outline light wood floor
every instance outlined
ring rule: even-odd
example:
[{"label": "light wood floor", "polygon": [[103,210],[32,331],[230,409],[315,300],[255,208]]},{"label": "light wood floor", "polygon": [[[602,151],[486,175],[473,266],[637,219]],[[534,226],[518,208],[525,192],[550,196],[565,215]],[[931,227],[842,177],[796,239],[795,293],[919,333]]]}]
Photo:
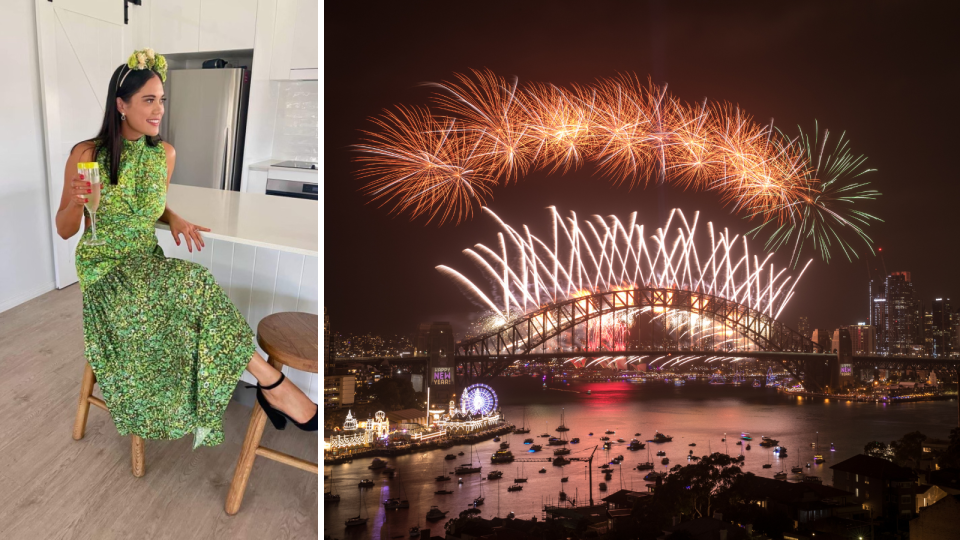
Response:
[{"label": "light wood floor", "polygon": [[[81,294],[77,284],[54,291],[0,314],[0,537],[7,539],[156,539],[165,538],[188,539],[274,539],[318,537],[318,476],[257,457],[240,513],[229,517],[223,509],[251,409],[233,400],[225,415],[226,442],[218,446],[192,449],[192,436],[174,441],[146,440],[146,475],[138,480],[130,472],[130,438],[119,436],[107,412],[91,407],[85,439],[73,441],[72,430],[84,365]],[[262,444],[296,456],[315,459],[318,452],[318,435],[290,427],[280,432],[267,423]]]}]

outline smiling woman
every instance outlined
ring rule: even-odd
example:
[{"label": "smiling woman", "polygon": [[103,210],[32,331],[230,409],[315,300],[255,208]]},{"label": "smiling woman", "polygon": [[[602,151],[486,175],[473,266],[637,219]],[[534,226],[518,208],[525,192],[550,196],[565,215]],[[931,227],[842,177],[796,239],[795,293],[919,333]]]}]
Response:
[{"label": "smiling woman", "polygon": [[[196,262],[166,257],[156,238],[156,220],[167,221],[175,240],[183,233],[189,246],[204,247],[200,230],[210,230],[190,224],[166,207],[167,190],[175,161],[174,148],[157,137],[164,112],[165,60],[150,49],[135,52],[126,65],[118,66],[111,79],[102,127],[98,136],[75,146],[66,165],[63,197],[57,217],[58,231],[65,240],[74,235],[87,192],[102,189],[96,216],[97,235],[104,243],[92,246],[84,242],[90,230],[85,230],[76,251],[76,266],[83,298],[83,327],[86,359],[92,368],[118,432],[153,439],[176,439],[193,433],[195,446],[220,444],[223,440],[222,415],[245,368],[264,385],[262,407],[282,409],[300,429],[317,430],[317,406],[294,385],[288,382],[255,351],[252,329],[207,268]],[[107,184],[96,187],[74,172],[79,161],[96,161]]]}]

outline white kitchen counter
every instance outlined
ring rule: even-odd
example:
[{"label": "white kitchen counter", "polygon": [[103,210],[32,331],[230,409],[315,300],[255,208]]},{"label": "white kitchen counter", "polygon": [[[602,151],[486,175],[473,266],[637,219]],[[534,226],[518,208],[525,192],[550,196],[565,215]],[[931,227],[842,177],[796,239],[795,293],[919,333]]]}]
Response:
[{"label": "white kitchen counter", "polygon": [[[307,200],[254,193],[246,193],[174,184],[170,184],[167,194],[167,205],[176,213],[196,225],[211,228],[210,232],[202,231],[203,238],[210,238],[311,256],[318,256],[318,201]],[[158,221],[155,227],[169,231],[169,225]]]},{"label": "white kitchen counter", "polygon": [[283,160],[272,159],[254,163],[249,165],[250,170],[264,171],[268,171],[270,167],[276,163],[280,162]]},{"label": "white kitchen counter", "polygon": [[[194,224],[210,228],[210,232],[200,231],[206,247],[189,251],[186,242],[176,245],[166,223],[156,222],[157,239],[166,256],[192,261],[206,266],[254,331],[263,318],[273,313],[291,311],[318,314],[318,202],[314,201],[254,193],[243,193],[175,184],[170,184],[167,195],[167,203],[171,209]],[[319,403],[319,375],[284,367],[283,372],[315,402]],[[256,379],[245,370],[240,379],[255,384]],[[266,354],[258,345],[257,349],[265,359]]]}]

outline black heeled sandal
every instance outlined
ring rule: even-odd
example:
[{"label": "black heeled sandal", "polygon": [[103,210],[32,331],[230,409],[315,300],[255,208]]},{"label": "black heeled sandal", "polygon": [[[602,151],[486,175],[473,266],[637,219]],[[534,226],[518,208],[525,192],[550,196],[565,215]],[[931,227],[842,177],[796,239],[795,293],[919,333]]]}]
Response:
[{"label": "black heeled sandal", "polygon": [[[281,371],[281,377],[274,383],[268,386],[256,385],[257,391],[257,399],[259,404],[276,429],[283,430],[288,420],[302,430],[307,431],[318,431],[318,418],[319,408],[312,418],[305,422],[301,423],[294,420],[282,411],[271,406],[263,394],[261,390],[270,390],[280,385],[285,380],[285,376]],[[247,385],[247,388],[255,388],[251,385]]]}]

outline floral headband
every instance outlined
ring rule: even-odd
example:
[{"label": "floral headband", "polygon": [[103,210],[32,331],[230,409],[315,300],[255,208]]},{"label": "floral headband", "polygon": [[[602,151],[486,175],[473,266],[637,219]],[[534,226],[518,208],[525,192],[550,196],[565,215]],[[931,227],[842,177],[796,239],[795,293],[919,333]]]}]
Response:
[{"label": "floral headband", "polygon": [[140,50],[136,50],[129,58],[126,65],[128,69],[121,79],[118,80],[117,89],[121,86],[126,77],[131,71],[136,70],[150,69],[157,73],[164,83],[166,79],[167,69],[167,63],[165,57],[153,51],[152,47]]}]

